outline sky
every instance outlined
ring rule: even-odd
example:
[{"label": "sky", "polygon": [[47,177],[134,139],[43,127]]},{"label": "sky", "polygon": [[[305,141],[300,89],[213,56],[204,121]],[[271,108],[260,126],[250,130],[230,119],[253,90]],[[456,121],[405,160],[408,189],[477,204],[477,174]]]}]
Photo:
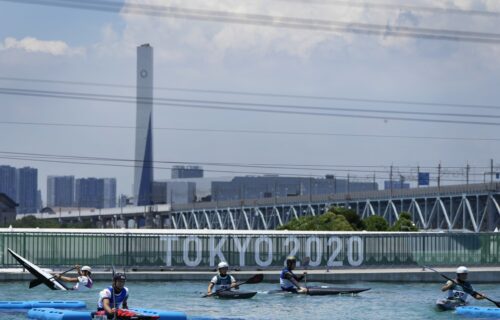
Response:
[{"label": "sky", "polygon": [[[154,157],[156,162],[155,179],[169,179],[172,162],[203,165],[207,176],[247,175],[251,173],[350,176],[352,180],[371,179],[375,173],[377,181],[388,180],[391,164],[395,176],[403,175],[409,181],[419,165],[422,171],[437,171],[438,163],[449,174],[447,183],[464,183],[462,174],[467,163],[473,167],[474,179],[482,181],[492,158],[499,167],[500,89],[500,36],[495,34],[500,21],[499,1],[482,0],[414,1],[411,8],[406,1],[383,1],[350,2],[319,0],[192,0],[188,1],[126,0],[116,12],[109,12],[0,1],[0,88],[36,90],[135,97],[136,48],[145,42],[154,47],[154,96],[159,99],[179,99],[183,102],[154,105]],[[134,156],[135,105],[131,103],[0,94],[0,164],[37,167],[39,171],[39,185],[45,195],[47,175],[74,175],[78,177],[117,177],[118,193],[132,194],[133,172],[129,161],[86,161],[92,164],[63,163],[53,156],[42,159],[32,154],[95,157],[132,160]],[[471,36],[493,39],[490,43],[394,36],[387,31],[408,28],[448,30],[453,37],[460,31],[480,33]],[[136,8],[167,6],[192,10],[182,15],[139,14]],[[202,100],[202,105],[248,108],[255,104],[266,112],[196,108],[184,106],[188,100]],[[225,15],[205,20],[192,17],[194,10],[208,10]],[[346,32],[346,22],[352,30],[357,24],[371,24],[364,29],[376,34]],[[250,14],[271,17],[273,23],[247,22]],[[226,164],[273,164],[268,168],[233,167]],[[342,26],[334,30],[317,30],[327,22],[340,22]],[[269,112],[270,105],[294,106],[294,109],[279,107],[280,112]],[[282,27],[297,21],[314,27]],[[301,165],[300,170],[282,169],[290,164]],[[388,101],[433,102],[427,105]],[[399,120],[394,117],[426,119],[422,121]],[[6,152],[29,153],[24,158]],[[385,32],[373,32],[377,26],[385,27]],[[350,101],[330,98],[361,99],[365,101]],[[221,163],[225,166],[212,166],[207,163]],[[227,94],[227,91],[252,94]]]}]

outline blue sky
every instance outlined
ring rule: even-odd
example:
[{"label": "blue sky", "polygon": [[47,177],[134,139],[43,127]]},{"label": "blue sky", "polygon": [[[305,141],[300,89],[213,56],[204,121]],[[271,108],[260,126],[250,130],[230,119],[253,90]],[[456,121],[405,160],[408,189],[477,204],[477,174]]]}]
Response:
[{"label": "blue sky", "polygon": [[[11,77],[135,85],[135,48],[142,43],[151,43],[155,50],[155,86],[376,99],[499,105],[500,44],[495,45],[323,32],[131,15],[126,13],[107,13],[0,2],[0,77]],[[249,134],[155,130],[154,159],[166,161],[213,162],[338,165],[435,166],[441,161],[444,166],[488,166],[490,158],[498,159],[498,141],[458,141],[427,139],[393,139],[369,137]],[[240,130],[319,132],[360,135],[416,135],[420,136],[496,138],[498,126],[466,125],[334,117],[205,110],[155,106],[154,127],[196,128]],[[183,1],[171,1],[172,6],[271,15],[442,29],[494,32],[500,18],[473,17],[469,15],[441,15],[404,10],[386,11],[355,8],[315,6],[274,1]],[[11,138],[2,140],[0,150],[6,151],[96,156],[132,159],[134,152],[134,133],[132,129],[81,128],[0,124],[0,134]],[[4,121],[21,121],[134,126],[135,106],[126,104],[48,99],[1,95],[0,106]],[[387,105],[304,99],[219,95],[156,90],[155,97],[283,104],[303,106],[382,109],[386,110],[486,114],[492,117],[479,120],[497,122],[498,110],[408,105]],[[119,192],[131,194],[133,168],[57,164],[24,160],[0,159],[0,164],[37,167],[42,190],[48,174],[72,174],[78,177],[118,177]],[[89,87],[0,80],[1,87],[95,93],[135,96],[134,88]],[[475,1],[447,1],[456,8],[470,9]],[[500,11],[499,5],[489,1],[481,1],[483,9]],[[169,177],[169,170],[156,170],[158,180]],[[322,174],[327,173],[301,169],[300,174]],[[434,1],[418,1],[418,5],[427,6],[436,5]],[[136,3],[159,4],[163,2],[151,0]],[[352,170],[351,176],[369,175]],[[347,173],[331,169],[340,176]],[[378,173],[380,180],[389,178]],[[213,172],[210,176],[227,175]],[[228,171],[235,168],[214,168]]]}]

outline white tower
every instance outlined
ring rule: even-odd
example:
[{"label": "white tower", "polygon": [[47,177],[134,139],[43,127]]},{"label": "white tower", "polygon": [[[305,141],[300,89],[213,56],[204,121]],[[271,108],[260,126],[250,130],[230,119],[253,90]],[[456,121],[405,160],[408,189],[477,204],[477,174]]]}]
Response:
[{"label": "white tower", "polygon": [[153,113],[153,48],[148,44],[143,44],[137,48],[137,103],[136,126],[135,159],[134,192],[135,205],[148,205],[152,204],[153,165],[153,139],[152,135]]}]

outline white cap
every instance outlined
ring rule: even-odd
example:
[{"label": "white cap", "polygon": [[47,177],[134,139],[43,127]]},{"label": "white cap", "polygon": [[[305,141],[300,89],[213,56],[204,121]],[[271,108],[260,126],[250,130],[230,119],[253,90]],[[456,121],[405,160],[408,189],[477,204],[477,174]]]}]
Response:
[{"label": "white cap", "polygon": [[468,273],[468,269],[464,266],[459,266],[456,271],[457,274],[466,274]]},{"label": "white cap", "polygon": [[91,272],[92,271],[91,267],[87,266],[83,266],[81,269],[81,271],[86,271]]},{"label": "white cap", "polygon": [[218,269],[225,268],[229,268],[229,265],[225,262],[220,262],[218,265]]}]

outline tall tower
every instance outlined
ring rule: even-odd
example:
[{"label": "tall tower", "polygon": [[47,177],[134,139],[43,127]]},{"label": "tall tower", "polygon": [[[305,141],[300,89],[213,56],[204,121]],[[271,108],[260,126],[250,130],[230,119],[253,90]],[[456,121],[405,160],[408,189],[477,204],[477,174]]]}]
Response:
[{"label": "tall tower", "polygon": [[143,44],[137,48],[137,103],[136,126],[135,159],[134,192],[135,205],[147,205],[152,204],[153,164],[153,143],[152,138],[153,98],[153,48],[148,44]]}]

